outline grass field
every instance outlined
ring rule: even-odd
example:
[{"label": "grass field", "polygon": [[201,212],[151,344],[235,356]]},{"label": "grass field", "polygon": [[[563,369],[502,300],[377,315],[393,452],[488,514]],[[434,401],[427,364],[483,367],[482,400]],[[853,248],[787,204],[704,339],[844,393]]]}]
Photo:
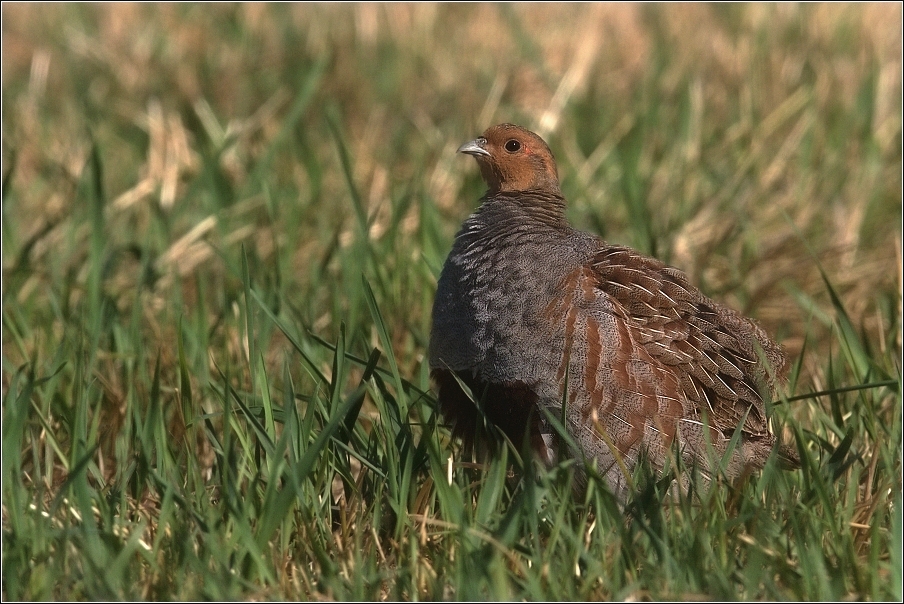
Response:
[{"label": "grass field", "polygon": [[[815,5],[364,5],[3,4],[2,58],[2,596],[4,600],[381,599],[857,599],[901,601],[902,593],[902,229],[902,12],[899,4]],[[645,480],[623,510],[596,481],[580,499],[569,489],[570,462],[542,472],[514,450],[484,465],[464,459],[434,410],[425,357],[436,278],[458,227],[484,190],[474,160],[454,154],[457,146],[503,120],[540,131],[556,154],[573,224],[678,265],[708,294],[752,315],[784,345],[794,364],[784,398],[773,406],[774,427],[804,455],[802,469],[782,472],[773,462],[747,481],[666,503],[665,481]]]}]

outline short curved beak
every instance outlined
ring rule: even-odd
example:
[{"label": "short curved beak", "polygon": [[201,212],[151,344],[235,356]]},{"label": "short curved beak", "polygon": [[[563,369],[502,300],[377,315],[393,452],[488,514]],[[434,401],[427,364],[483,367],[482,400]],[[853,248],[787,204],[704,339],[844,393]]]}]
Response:
[{"label": "short curved beak", "polygon": [[464,144],[458,148],[457,152],[471,155],[476,157],[479,156],[490,156],[490,154],[485,147],[487,142],[485,138],[481,137]]}]

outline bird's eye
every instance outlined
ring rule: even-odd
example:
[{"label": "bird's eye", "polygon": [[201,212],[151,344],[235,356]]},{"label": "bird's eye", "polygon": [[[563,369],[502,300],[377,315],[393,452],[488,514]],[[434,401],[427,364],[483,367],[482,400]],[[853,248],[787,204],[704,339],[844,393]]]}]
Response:
[{"label": "bird's eye", "polygon": [[515,153],[521,149],[521,143],[515,139],[511,139],[505,143],[504,147],[507,152],[511,153]]}]

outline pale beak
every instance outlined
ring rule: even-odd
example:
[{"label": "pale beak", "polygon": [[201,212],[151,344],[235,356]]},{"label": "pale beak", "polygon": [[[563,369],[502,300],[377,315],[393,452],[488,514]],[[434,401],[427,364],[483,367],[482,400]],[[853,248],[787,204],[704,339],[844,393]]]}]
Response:
[{"label": "pale beak", "polygon": [[475,156],[490,156],[490,154],[485,147],[487,142],[485,138],[481,137],[466,143],[459,147],[457,151],[459,153],[463,153]]}]

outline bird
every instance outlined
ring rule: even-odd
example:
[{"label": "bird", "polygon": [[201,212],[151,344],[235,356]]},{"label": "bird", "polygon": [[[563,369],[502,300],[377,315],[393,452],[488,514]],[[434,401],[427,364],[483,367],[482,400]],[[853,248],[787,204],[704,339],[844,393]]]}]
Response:
[{"label": "bird", "polygon": [[[636,488],[632,475],[643,461],[660,473],[673,462],[697,471],[709,485],[718,480],[734,481],[764,466],[775,448],[784,466],[794,467],[796,451],[778,442],[769,425],[764,400],[774,398],[789,366],[783,350],[755,321],[710,298],[691,284],[684,272],[626,246],[612,244],[569,225],[554,156],[543,138],[520,126],[506,123],[491,127],[456,151],[475,158],[487,189],[476,210],[464,221],[438,278],[428,350],[430,373],[442,417],[465,443],[478,444],[503,435],[515,446],[526,446],[547,467],[563,459],[579,459],[578,486],[586,486],[588,472],[595,470],[619,499],[625,501]],[[561,420],[569,439],[556,432],[550,417]]]}]

